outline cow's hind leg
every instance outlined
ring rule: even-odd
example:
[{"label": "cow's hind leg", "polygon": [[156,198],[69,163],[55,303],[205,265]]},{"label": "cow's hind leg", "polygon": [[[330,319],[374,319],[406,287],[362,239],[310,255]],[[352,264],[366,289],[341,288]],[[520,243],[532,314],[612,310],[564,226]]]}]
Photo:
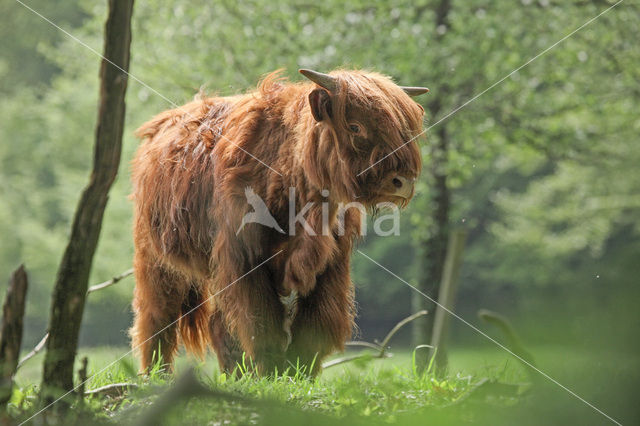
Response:
[{"label": "cow's hind leg", "polygon": [[134,324],[130,332],[132,339],[132,348],[140,354],[141,362],[141,372],[147,372],[161,358],[166,370],[170,372],[177,345],[177,321],[181,313],[182,303],[189,286],[188,281],[181,275],[156,262],[153,258],[144,257],[141,253],[136,253],[135,266],[136,287],[134,291],[133,307],[135,316]]}]

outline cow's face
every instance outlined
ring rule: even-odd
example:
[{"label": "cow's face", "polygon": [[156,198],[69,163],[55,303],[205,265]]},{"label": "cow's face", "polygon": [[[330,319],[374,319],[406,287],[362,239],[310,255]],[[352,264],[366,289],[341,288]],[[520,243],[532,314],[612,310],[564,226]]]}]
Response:
[{"label": "cow's face", "polygon": [[[338,71],[329,75],[304,73],[319,84],[309,95],[309,103],[313,117],[318,123],[325,123],[324,133],[330,135],[331,143],[324,142],[324,146],[320,146],[318,157],[324,160],[324,167],[328,171],[323,181],[329,180],[331,188],[345,193],[345,198],[358,201],[370,207],[382,202],[391,202],[404,207],[414,195],[414,183],[420,172],[421,166],[420,150],[416,140],[422,131],[422,120],[424,112],[421,106],[412,100],[410,96],[427,92],[426,88],[404,88],[396,85],[389,78],[379,74],[356,71]],[[312,78],[319,76],[330,79],[325,81]]]}]

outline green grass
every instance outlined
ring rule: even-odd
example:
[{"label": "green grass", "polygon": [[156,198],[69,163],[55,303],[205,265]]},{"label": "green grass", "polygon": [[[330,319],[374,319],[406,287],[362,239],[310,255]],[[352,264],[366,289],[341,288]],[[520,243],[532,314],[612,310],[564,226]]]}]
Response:
[{"label": "green grass", "polygon": [[[222,393],[232,399],[206,397],[177,400],[162,416],[163,424],[330,424],[339,419],[350,424],[378,422],[404,424],[423,424],[426,417],[440,424],[454,424],[471,421],[505,424],[518,417],[520,423],[540,424],[535,419],[547,414],[546,422],[554,423],[563,419],[584,419],[584,424],[606,424],[607,419],[557,386],[543,379],[544,391],[534,395],[521,393],[528,388],[520,385],[518,395],[507,395],[493,389],[487,394],[477,391],[475,386],[485,378],[493,382],[522,385],[529,381],[527,374],[511,356],[498,348],[488,346],[481,348],[454,348],[450,351],[448,376],[439,380],[432,374],[421,375],[414,372],[411,351],[397,351],[391,359],[349,363],[328,369],[316,380],[308,379],[294,372],[289,376],[267,379],[249,375],[237,379],[218,373],[213,355],[203,362],[183,355],[177,359],[176,377],[194,364],[200,381],[208,388]],[[638,358],[631,355],[573,351],[558,347],[540,347],[532,350],[541,369],[616,418],[635,419],[624,397],[630,400],[631,395],[626,389],[638,380]],[[77,358],[88,357],[91,378],[87,384],[87,389],[120,382],[136,383],[139,387],[123,396],[94,398],[84,403],[84,410],[74,410],[73,415],[89,416],[92,422],[100,420],[119,423],[139,417],[171,384],[174,379],[157,370],[145,379],[136,375],[135,360],[129,356],[100,372],[106,366],[127,352],[129,348],[82,348]],[[41,354],[21,369],[16,378],[19,390],[15,392],[13,413],[17,414],[17,406],[27,410],[32,406],[36,389],[32,384],[40,382]]]}]

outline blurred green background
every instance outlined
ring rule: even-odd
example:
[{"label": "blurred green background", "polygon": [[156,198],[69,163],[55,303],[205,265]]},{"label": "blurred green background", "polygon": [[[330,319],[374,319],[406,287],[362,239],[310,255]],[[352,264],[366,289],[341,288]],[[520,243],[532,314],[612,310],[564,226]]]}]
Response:
[{"label": "blurred green background", "polygon": [[[637,354],[640,292],[640,43],[640,5],[625,1],[455,113],[446,115],[614,3],[610,1],[451,1],[447,25],[436,25],[439,1],[320,2],[255,0],[251,1],[150,1],[135,3],[130,73],[148,86],[129,79],[123,161],[108,206],[90,283],[106,280],[131,267],[132,253],[129,163],[138,143],[132,131],[157,112],[188,101],[200,90],[226,95],[252,89],[262,75],[281,67],[295,81],[300,66],[325,71],[340,67],[372,69],[392,76],[399,84],[428,86],[432,93],[418,99],[427,109],[426,126],[438,123],[422,142],[426,169],[433,167],[429,149],[445,131],[452,146],[444,169],[452,194],[449,224],[469,231],[455,311],[472,322],[481,307],[510,316],[528,347],[554,345],[573,353],[605,353],[626,358]],[[15,2],[0,4],[0,212],[0,276],[4,283],[18,263],[25,262],[30,276],[24,348],[35,344],[46,330],[52,286],[76,204],[90,169],[97,100],[99,57]],[[359,249],[411,283],[418,283],[425,259],[419,246],[432,233],[430,183],[426,172],[415,198],[403,216],[401,236],[364,238]],[[411,312],[411,290],[362,256],[355,253],[352,266],[359,307],[358,323],[362,339],[381,337],[394,323]],[[133,279],[89,296],[81,337],[83,346],[127,345]],[[31,0],[28,4],[99,52],[102,48],[102,29],[106,10],[104,2]],[[478,348],[491,343],[453,319],[452,345]],[[622,387],[637,382],[637,374],[619,378]],[[408,329],[398,339],[409,344]]]}]

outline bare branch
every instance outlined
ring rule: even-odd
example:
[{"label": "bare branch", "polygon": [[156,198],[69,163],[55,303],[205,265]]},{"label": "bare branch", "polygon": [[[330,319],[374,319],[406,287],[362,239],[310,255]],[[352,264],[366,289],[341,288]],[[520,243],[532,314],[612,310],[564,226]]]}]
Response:
[{"label": "bare branch", "polygon": [[372,343],[364,341],[350,341],[344,344],[347,346],[360,347],[365,347],[376,350],[377,351],[381,350],[381,346],[380,345],[376,343]]},{"label": "bare branch", "polygon": [[99,395],[104,396],[115,397],[123,395],[127,391],[131,388],[136,388],[139,386],[135,383],[112,383],[107,385],[93,389],[88,390],[83,394],[86,396],[97,396]]},{"label": "bare branch", "polygon": [[87,290],[87,295],[93,292],[106,288],[115,284],[121,280],[128,277],[132,275],[134,271],[133,268],[131,268],[112,278],[112,279],[96,285],[89,287],[88,292]]},{"label": "bare branch", "polygon": [[40,341],[34,348],[32,351],[31,351],[20,360],[16,368],[16,371],[27,361],[32,358],[43,349],[48,339],[50,333],[46,333],[45,335]]},{"label": "bare branch", "polygon": [[360,354],[347,356],[335,359],[327,362],[323,364],[323,369],[324,369],[345,363],[353,361],[360,359],[368,359],[389,358],[393,355],[389,354],[386,354],[382,351],[377,354],[373,355],[369,353]]},{"label": "bare branch", "polygon": [[404,319],[395,325],[392,329],[386,336],[380,345],[382,349],[380,350],[383,355],[387,348],[387,346],[392,337],[405,325],[410,322],[420,317],[428,314],[428,311],[424,310],[415,313]]},{"label": "bare branch", "polygon": [[[92,286],[87,290],[87,295],[93,292],[109,287],[130,276],[133,274],[133,267],[115,276],[110,280]],[[49,333],[46,333],[36,346],[27,354],[21,359],[17,365],[16,372],[23,364],[36,355],[44,348],[49,337]]]},{"label": "bare branch", "polygon": [[428,314],[427,310],[423,310],[413,314],[397,323],[386,335],[381,344],[372,343],[364,341],[354,341],[345,343],[348,346],[359,346],[373,349],[378,352],[374,354],[368,353],[346,356],[329,361],[323,364],[323,369],[329,368],[338,365],[360,359],[369,359],[376,358],[381,359],[393,356],[387,352],[387,346],[394,335],[405,325],[418,318]]}]

